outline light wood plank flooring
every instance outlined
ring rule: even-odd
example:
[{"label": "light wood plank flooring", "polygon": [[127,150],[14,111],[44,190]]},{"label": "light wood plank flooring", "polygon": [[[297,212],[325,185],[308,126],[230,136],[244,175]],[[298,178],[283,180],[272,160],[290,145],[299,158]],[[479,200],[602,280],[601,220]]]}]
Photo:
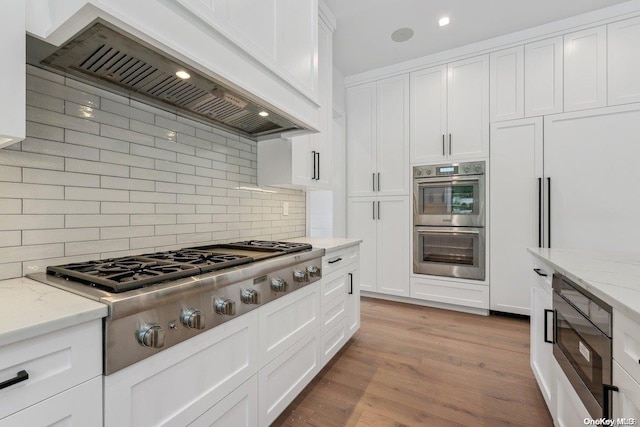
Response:
[{"label": "light wood plank flooring", "polygon": [[480,316],[367,298],[362,298],[361,327],[352,339],[291,404],[272,426],[496,426],[503,425],[526,426],[552,426],[552,421],[529,365],[529,320],[499,316]]}]

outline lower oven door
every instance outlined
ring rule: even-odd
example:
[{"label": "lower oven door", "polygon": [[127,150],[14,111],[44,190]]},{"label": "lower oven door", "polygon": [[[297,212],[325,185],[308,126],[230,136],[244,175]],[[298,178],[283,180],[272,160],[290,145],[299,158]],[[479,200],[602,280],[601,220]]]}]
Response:
[{"label": "lower oven door", "polygon": [[414,273],[480,280],[485,280],[485,229],[470,227],[429,227],[417,226],[414,230]]},{"label": "lower oven door", "polygon": [[592,417],[595,419],[603,417],[605,400],[605,384],[611,384],[612,348],[611,339],[601,331],[574,307],[554,290],[553,297],[553,307],[556,314],[556,328],[553,352],[556,360]]}]

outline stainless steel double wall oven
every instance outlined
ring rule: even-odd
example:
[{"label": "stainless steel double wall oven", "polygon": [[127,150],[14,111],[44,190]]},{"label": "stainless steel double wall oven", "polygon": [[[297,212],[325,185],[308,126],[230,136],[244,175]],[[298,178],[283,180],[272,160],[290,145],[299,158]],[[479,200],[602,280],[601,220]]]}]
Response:
[{"label": "stainless steel double wall oven", "polygon": [[414,189],[414,256],[413,269],[414,273],[480,280],[485,280],[485,161],[428,166],[413,167]]}]

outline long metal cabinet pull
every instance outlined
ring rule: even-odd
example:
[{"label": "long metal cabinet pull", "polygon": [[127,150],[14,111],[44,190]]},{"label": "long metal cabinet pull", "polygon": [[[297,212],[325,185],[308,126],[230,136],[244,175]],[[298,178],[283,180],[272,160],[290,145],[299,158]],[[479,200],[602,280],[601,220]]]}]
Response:
[{"label": "long metal cabinet pull", "polygon": [[619,391],[619,388],[616,386],[605,384],[603,384],[603,398],[604,396],[603,405],[603,418],[609,420],[611,415],[610,400],[610,392],[614,391],[617,392]]},{"label": "long metal cabinet pull", "polygon": [[377,202],[378,206],[378,220],[382,219],[381,218],[380,209],[380,201]]},{"label": "long metal cabinet pull", "polygon": [[350,291],[348,293],[349,295],[353,294],[353,275],[352,273],[348,273],[348,274],[350,278]]},{"label": "long metal cabinet pull", "polygon": [[547,176],[548,188],[547,194],[548,220],[547,224],[548,242],[547,247],[551,249],[551,178]]},{"label": "long metal cabinet pull", "polygon": [[544,342],[547,343],[554,344],[554,341],[547,338],[548,326],[548,314],[551,313],[555,316],[555,314],[554,310],[548,309],[544,309]]},{"label": "long metal cabinet pull", "polygon": [[542,214],[543,216],[542,209],[542,179],[540,176],[538,179],[538,236],[538,247],[542,249]]},{"label": "long metal cabinet pull", "polygon": [[442,138],[442,155],[445,156],[445,136],[443,133]]},{"label": "long metal cabinet pull", "polygon": [[373,201],[372,204],[372,219],[374,220],[376,219],[375,214],[375,201]]},{"label": "long metal cabinet pull", "polygon": [[316,178],[316,151],[312,151],[313,163],[313,174],[312,179],[315,180]]},{"label": "long metal cabinet pull", "polygon": [[0,383],[0,390],[11,386],[27,380],[29,379],[29,375],[26,370],[20,370],[16,375],[16,376]]},{"label": "long metal cabinet pull", "polygon": [[372,173],[372,191],[376,192],[375,191],[375,173]]},{"label": "long metal cabinet pull", "polygon": [[377,177],[378,178],[377,187],[378,193],[380,190],[380,185],[381,187],[380,181],[381,183],[381,173],[378,172]]},{"label": "long metal cabinet pull", "polygon": [[316,180],[320,180],[320,152],[317,152],[317,176]]},{"label": "long metal cabinet pull", "polygon": [[452,153],[452,136],[453,135],[449,134],[449,155],[453,154]]}]

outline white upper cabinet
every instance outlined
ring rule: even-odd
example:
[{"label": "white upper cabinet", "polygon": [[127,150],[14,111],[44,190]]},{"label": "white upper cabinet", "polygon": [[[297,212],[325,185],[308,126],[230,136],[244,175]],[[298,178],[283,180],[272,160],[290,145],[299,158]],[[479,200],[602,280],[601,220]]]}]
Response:
[{"label": "white upper cabinet", "polygon": [[608,105],[615,105],[636,102],[640,101],[640,58],[640,17],[617,22],[607,25],[608,39]]},{"label": "white upper cabinet", "polygon": [[347,96],[347,188],[348,196],[370,196],[409,195],[408,152],[409,128],[409,75],[402,75],[359,86],[349,88]]},{"label": "white upper cabinet", "polygon": [[563,37],[559,36],[554,38],[548,39],[525,45],[525,116],[528,117],[559,113],[563,111]]},{"label": "white upper cabinet", "polygon": [[447,65],[436,67],[411,73],[411,101],[410,108],[411,114],[410,127],[411,163],[427,163],[442,160],[445,156],[445,139],[447,132]]},{"label": "white upper cabinet", "polygon": [[26,78],[25,21],[25,7],[23,2],[16,3],[4,1],[0,22],[2,30],[0,34],[0,50],[3,60],[3,64],[0,68],[0,91],[3,97],[0,107],[0,148],[20,141],[25,138],[26,124],[25,126],[26,93],[25,84]]},{"label": "white upper cabinet", "polygon": [[410,139],[412,164],[420,164],[448,160],[461,160],[488,156],[489,138],[489,56],[485,55],[455,62],[445,65],[411,73],[411,128]]},{"label": "white upper cabinet", "polygon": [[606,25],[564,35],[564,112],[607,106],[606,96],[607,92],[606,83],[607,62]]},{"label": "white upper cabinet", "polygon": [[489,136],[489,55],[481,56],[448,64],[448,122],[449,140],[448,155],[451,160],[460,160],[488,156]]},{"label": "white upper cabinet", "polygon": [[513,48],[495,52],[490,55],[490,121],[493,122],[505,120],[524,118],[524,46],[518,46]]}]

